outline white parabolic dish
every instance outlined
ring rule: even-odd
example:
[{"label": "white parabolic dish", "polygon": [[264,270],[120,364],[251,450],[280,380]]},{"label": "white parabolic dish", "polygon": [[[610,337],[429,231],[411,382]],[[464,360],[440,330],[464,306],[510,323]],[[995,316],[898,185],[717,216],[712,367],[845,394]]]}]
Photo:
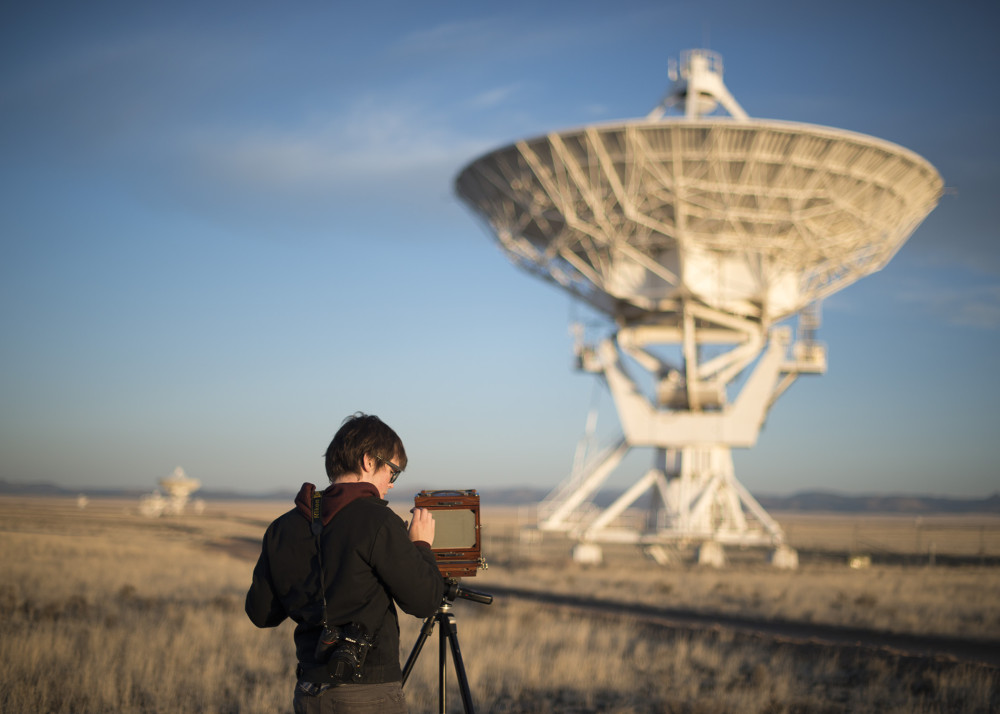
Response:
[{"label": "white parabolic dish", "polygon": [[695,299],[725,312],[773,323],[883,267],[939,201],[944,183],[932,165],[917,154],[887,141],[834,128],[772,120],[680,117],[592,126],[524,140],[486,154],[469,164],[455,181],[458,194],[488,222],[508,256],[520,266],[555,282],[615,318],[674,312],[680,299]]}]

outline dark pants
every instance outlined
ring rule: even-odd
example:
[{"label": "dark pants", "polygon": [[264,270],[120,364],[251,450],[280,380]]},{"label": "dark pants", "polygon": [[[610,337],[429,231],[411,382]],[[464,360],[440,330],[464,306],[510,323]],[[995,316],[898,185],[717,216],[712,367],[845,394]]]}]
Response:
[{"label": "dark pants", "polygon": [[295,714],[408,714],[401,683],[399,681],[379,684],[348,684],[328,688],[317,694],[308,693],[309,687],[296,685],[293,702]]}]

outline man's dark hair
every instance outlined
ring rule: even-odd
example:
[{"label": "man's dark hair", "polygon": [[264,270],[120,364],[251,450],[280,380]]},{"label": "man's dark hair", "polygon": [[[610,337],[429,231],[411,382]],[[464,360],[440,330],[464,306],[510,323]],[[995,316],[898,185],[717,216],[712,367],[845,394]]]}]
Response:
[{"label": "man's dark hair", "polygon": [[331,441],[325,454],[325,466],[328,477],[331,483],[341,476],[348,473],[361,473],[363,466],[363,459],[366,454],[377,459],[393,461],[400,469],[406,469],[407,457],[401,440],[395,431],[375,416],[358,412],[345,419],[341,427]]}]

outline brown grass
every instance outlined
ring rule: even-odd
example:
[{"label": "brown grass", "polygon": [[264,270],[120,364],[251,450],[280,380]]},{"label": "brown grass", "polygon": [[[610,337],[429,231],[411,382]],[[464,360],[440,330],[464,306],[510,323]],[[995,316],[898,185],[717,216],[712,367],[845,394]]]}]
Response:
[{"label": "brown grass", "polygon": [[[844,516],[798,517],[793,521],[791,546],[802,548],[824,547],[824,557],[804,558],[798,571],[777,570],[766,563],[764,551],[732,553],[733,567],[720,570],[694,566],[689,554],[678,553],[676,566],[666,568],[656,565],[635,546],[605,546],[605,563],[598,568],[575,564],[567,559],[572,544],[548,533],[539,544],[520,540],[517,513],[510,508],[484,512],[484,549],[493,566],[476,579],[480,586],[490,582],[549,591],[589,595],[608,599],[698,611],[856,627],[915,634],[959,635],[1000,639],[1000,605],[994,593],[1000,592],[1000,568],[974,565],[963,567],[933,567],[922,561],[917,565],[877,565],[861,570],[846,568],[852,542],[864,538],[900,543],[911,542],[913,518]],[[988,528],[1000,528],[1000,518],[985,516],[969,518],[964,524],[954,523],[937,555],[966,554],[979,543],[979,523]]]},{"label": "brown grass", "polygon": [[[266,632],[252,627],[241,610],[262,528],[285,504],[213,504],[204,515],[149,520],[135,515],[127,502],[95,501],[82,512],[68,501],[0,498],[0,627],[0,712],[289,712],[294,661],[290,624]],[[890,653],[802,647],[723,631],[697,634],[678,632],[627,617],[585,618],[575,611],[499,599],[489,606],[459,601],[455,608],[463,652],[478,711],[491,712],[870,712],[995,711],[1000,705],[997,669],[980,665],[908,658]],[[875,567],[863,572],[826,564],[783,574],[749,563],[721,573],[685,566],[664,570],[634,556],[598,568],[581,568],[568,563],[559,543],[522,547],[504,514],[483,512],[490,569],[465,584],[488,592],[491,583],[509,583],[660,604],[846,623],[881,623],[898,631],[997,632],[997,572],[984,568]],[[406,690],[412,712],[437,709],[437,636],[426,645]],[[421,623],[404,616],[402,639],[405,657]],[[452,685],[449,711],[461,711],[461,701]]]}]

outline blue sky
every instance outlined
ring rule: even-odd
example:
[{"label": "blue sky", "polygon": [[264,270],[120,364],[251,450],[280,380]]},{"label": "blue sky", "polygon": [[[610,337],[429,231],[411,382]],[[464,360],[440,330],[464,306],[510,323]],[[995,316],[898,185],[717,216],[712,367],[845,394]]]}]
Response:
[{"label": "blue sky", "polygon": [[727,86],[751,116],[824,124],[885,138],[921,154],[940,170],[949,192],[888,267],[826,300],[819,338],[828,344],[829,373],[799,380],[774,408],[756,448],[736,453],[737,476],[756,493],[787,493],[807,489],[983,496],[1000,490],[1000,384],[996,367],[1000,336],[1000,116],[996,3],[620,2],[241,3],[13,2],[0,8],[0,480],[92,487],[150,488],[179,465],[209,488],[265,492],[324,480],[321,455],[343,417],[357,410],[378,414],[398,430],[409,450],[408,485],[426,487],[554,486],[567,474],[591,404],[601,404],[600,432],[608,438],[616,427],[609,400],[586,374],[573,372],[568,324],[581,310],[562,292],[515,269],[451,190],[455,174],[477,155],[520,138],[578,125],[644,116],[668,87],[667,62],[685,49],[707,46],[724,56]]}]

